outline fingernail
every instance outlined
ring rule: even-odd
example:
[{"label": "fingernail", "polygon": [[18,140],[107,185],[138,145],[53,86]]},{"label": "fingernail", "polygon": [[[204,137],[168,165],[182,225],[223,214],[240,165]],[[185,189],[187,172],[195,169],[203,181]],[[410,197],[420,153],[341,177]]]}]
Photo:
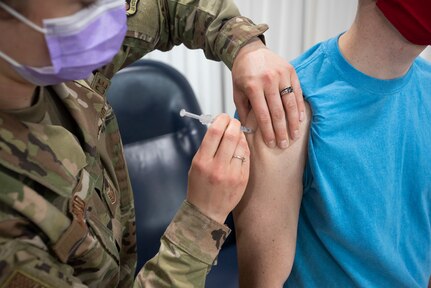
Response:
[{"label": "fingernail", "polygon": [[298,130],[297,129],[294,133],[294,140],[298,140],[300,136],[300,131]]},{"label": "fingernail", "polygon": [[269,148],[275,148],[276,144],[274,140],[272,140],[267,143],[267,144]]},{"label": "fingernail", "polygon": [[284,149],[288,148],[289,144],[290,143],[286,140],[282,140],[279,144],[280,148]]},{"label": "fingernail", "polygon": [[303,122],[305,118],[305,113],[304,112],[300,112],[300,122]]}]

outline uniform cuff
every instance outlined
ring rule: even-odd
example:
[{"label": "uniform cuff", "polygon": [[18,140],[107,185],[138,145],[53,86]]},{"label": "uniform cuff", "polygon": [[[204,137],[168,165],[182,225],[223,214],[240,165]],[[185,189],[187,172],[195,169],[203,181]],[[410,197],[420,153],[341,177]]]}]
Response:
[{"label": "uniform cuff", "polygon": [[185,200],[181,207],[165,232],[164,237],[184,251],[201,261],[209,265],[213,264],[224,242],[230,233],[231,231],[228,227],[217,222],[202,213],[194,206]]},{"label": "uniform cuff", "polygon": [[240,49],[252,39],[258,36],[265,43],[263,33],[269,29],[268,25],[264,24],[255,25],[250,19],[240,16],[231,19],[223,25],[223,28],[216,40],[216,50],[221,60],[227,65],[229,69],[232,69],[233,64],[234,60]]}]

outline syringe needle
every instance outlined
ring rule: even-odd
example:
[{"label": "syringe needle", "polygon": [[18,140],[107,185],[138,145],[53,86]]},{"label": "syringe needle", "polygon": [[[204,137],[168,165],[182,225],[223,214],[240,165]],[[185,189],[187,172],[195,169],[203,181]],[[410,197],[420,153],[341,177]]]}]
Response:
[{"label": "syringe needle", "polygon": [[188,112],[184,109],[181,109],[180,112],[180,116],[183,117],[188,117],[199,120],[201,119],[201,116],[193,113]]},{"label": "syringe needle", "polygon": [[210,115],[206,115],[202,114],[203,115],[199,115],[192,113],[188,112],[184,109],[183,108],[180,112],[180,116],[183,117],[188,117],[199,120],[203,125],[208,125],[212,123],[213,119],[214,118]]},{"label": "syringe needle", "polygon": [[[207,115],[201,114],[203,115],[199,115],[192,113],[188,112],[184,109],[181,109],[180,112],[180,116],[183,117],[189,117],[200,121],[202,124],[207,125],[211,124],[212,120],[213,122],[213,118],[211,115]],[[253,129],[243,126],[241,126],[240,129],[243,132],[247,134],[253,133]]]}]

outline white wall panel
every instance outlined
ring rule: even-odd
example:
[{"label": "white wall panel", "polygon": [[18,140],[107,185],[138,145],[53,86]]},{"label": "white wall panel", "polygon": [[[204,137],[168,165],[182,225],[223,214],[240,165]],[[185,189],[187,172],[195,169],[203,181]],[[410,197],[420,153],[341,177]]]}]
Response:
[{"label": "white wall panel", "polygon": [[222,84],[222,65],[218,62],[206,60],[202,51],[198,50],[189,50],[183,46],[179,46],[168,52],[155,51],[144,57],[147,59],[151,59],[164,62],[172,66],[181,72],[189,81],[198,99],[202,110],[206,113],[218,114],[223,110],[224,102]]},{"label": "white wall panel", "polygon": [[430,61],[431,61],[431,46],[427,46],[429,47],[423,52],[421,56]]}]

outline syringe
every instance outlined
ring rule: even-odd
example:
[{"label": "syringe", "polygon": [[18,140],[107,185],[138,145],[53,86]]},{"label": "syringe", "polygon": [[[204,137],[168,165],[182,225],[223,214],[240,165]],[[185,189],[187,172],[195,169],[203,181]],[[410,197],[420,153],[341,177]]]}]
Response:
[{"label": "syringe", "polygon": [[[192,113],[188,112],[184,109],[181,109],[180,114],[181,117],[188,117],[199,120],[203,125],[209,125],[214,121],[214,117],[212,115],[206,114],[199,115]],[[248,134],[253,133],[253,129],[243,126],[241,126],[240,129],[243,132]]]}]

